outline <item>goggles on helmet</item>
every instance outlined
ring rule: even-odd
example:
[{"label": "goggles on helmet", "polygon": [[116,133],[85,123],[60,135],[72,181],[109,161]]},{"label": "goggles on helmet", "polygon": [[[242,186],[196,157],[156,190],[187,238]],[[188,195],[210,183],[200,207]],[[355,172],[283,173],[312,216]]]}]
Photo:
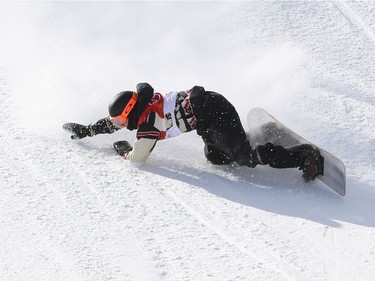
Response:
[{"label": "goggles on helmet", "polygon": [[133,94],[131,98],[124,108],[124,109],[120,115],[110,117],[111,120],[116,126],[121,127],[126,127],[128,124],[128,117],[130,113],[134,107],[138,100],[138,96],[136,92],[133,92]]}]

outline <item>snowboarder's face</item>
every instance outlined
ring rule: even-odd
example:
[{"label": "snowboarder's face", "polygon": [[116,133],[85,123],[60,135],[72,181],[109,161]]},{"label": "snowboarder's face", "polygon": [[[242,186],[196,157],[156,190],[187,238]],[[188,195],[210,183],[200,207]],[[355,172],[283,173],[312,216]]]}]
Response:
[{"label": "snowboarder's face", "polygon": [[122,128],[127,127],[128,123],[128,117],[130,113],[136,104],[138,100],[138,96],[136,92],[133,92],[133,94],[131,98],[124,108],[123,112],[119,115],[115,116],[111,116],[111,120],[117,127]]},{"label": "snowboarder's face", "polygon": [[123,128],[127,127],[128,123],[128,119],[123,120],[125,119],[118,117],[120,116],[115,116],[117,117],[110,117],[111,122],[117,127],[119,128]]}]

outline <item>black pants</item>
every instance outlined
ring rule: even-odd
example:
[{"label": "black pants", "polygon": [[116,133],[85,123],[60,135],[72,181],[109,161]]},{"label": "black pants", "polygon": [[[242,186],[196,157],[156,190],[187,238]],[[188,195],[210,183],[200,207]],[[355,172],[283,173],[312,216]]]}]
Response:
[{"label": "black pants", "polygon": [[204,151],[206,158],[215,165],[226,165],[234,162],[242,166],[254,167],[258,164],[267,165],[277,168],[293,168],[302,166],[303,157],[300,155],[304,148],[303,144],[289,147],[276,146],[269,143],[252,148],[242,125],[238,114],[233,105],[224,97],[217,93],[204,91],[203,87],[199,87],[199,94],[193,92],[195,87],[193,87],[191,95],[191,101],[194,112],[197,118],[197,132],[202,138],[205,144]]},{"label": "black pants", "polygon": [[254,162],[253,152],[244,130],[237,112],[231,103],[225,99],[222,95],[212,92],[208,92],[206,100],[204,120],[203,125],[198,132],[201,136],[205,144],[204,152],[207,159],[215,164],[228,164],[234,162],[238,163],[240,165],[255,166],[257,161]]}]

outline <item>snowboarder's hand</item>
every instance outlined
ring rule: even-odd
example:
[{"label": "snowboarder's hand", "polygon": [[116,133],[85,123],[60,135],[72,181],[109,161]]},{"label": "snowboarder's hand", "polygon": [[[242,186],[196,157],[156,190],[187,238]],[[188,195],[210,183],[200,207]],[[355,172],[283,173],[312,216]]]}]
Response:
[{"label": "snowboarder's hand", "polygon": [[125,141],[118,141],[113,144],[113,145],[117,153],[124,157],[124,155],[133,149],[129,142]]},{"label": "snowboarder's hand", "polygon": [[62,128],[74,135],[71,135],[71,139],[80,139],[89,136],[91,137],[92,135],[90,128],[90,125],[88,126],[83,125],[75,123],[65,123]]}]

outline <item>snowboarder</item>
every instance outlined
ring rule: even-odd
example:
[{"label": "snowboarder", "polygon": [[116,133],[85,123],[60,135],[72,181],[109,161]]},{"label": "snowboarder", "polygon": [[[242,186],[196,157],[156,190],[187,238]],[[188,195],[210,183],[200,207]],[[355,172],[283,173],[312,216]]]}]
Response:
[{"label": "snowboarder", "polygon": [[221,94],[210,91],[206,91],[203,87],[195,86],[190,90],[178,92],[172,91],[164,96],[159,93],[155,93],[153,88],[147,83],[139,83],[134,91],[124,91],[117,94],[109,104],[109,116],[87,126],[75,123],[67,123],[63,125],[64,129],[72,133],[71,139],[80,139],[86,137],[92,137],[98,134],[109,134],[123,128],[131,130],[137,130],[136,134],[137,140],[133,147],[126,141],[118,141],[113,144],[114,148],[123,158],[136,162],[144,162],[150,155],[157,141],[176,136],[183,133],[195,130],[204,141],[204,154],[209,161],[216,165],[223,165],[235,163],[241,166],[255,167],[257,165],[268,165],[275,168],[298,168],[303,171],[303,178],[307,181],[314,180],[318,174],[319,151],[308,144],[285,147],[268,143],[253,148],[250,144],[237,112],[233,105]]}]

